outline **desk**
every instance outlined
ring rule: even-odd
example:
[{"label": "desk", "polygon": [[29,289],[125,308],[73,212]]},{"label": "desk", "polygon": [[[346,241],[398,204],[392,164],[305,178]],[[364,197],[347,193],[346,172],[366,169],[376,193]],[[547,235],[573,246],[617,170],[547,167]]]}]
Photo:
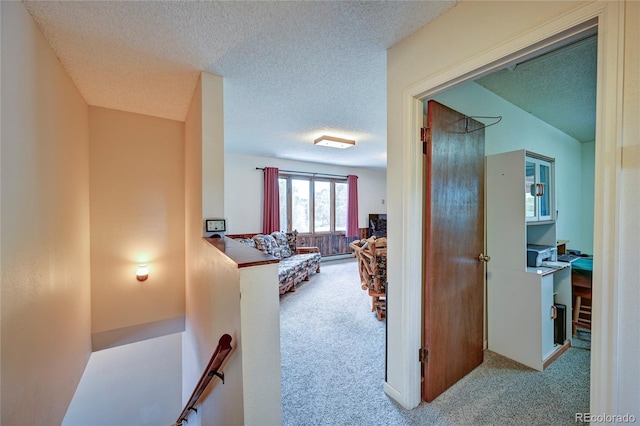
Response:
[{"label": "desk", "polygon": [[572,262],[571,261],[572,270],[575,274],[580,276],[586,279],[589,283],[588,287],[591,288],[591,283],[593,264],[593,259],[590,255],[589,257],[582,257]]}]

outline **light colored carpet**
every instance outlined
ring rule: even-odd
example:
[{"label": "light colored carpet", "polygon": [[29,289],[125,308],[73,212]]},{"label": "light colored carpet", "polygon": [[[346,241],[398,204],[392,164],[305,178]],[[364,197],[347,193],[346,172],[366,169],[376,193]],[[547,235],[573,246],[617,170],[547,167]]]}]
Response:
[{"label": "light colored carpet", "polygon": [[575,413],[589,412],[589,334],[581,333],[585,340],[574,339],[574,345],[543,372],[538,372],[489,351],[485,352],[484,363],[431,403],[424,403],[413,410],[405,410],[387,396],[383,390],[385,359],[385,322],[379,322],[371,311],[369,297],[360,287],[355,260],[323,262],[321,272],[299,286],[298,291],[281,296],[282,405],[284,425],[550,425],[575,424]]}]

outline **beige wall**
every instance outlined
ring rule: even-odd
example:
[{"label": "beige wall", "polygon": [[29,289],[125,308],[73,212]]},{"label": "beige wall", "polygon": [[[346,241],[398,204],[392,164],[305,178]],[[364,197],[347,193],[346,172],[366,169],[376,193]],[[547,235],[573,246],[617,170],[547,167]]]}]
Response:
[{"label": "beige wall", "polygon": [[223,86],[221,77],[202,72],[201,77],[203,92],[201,109],[203,116],[201,157],[202,165],[202,218],[224,218],[225,211],[224,204],[224,195],[225,189],[224,185],[225,173],[224,150],[224,131]]},{"label": "beige wall", "polygon": [[185,123],[186,305],[186,321],[183,342],[182,397],[185,404],[223,334],[231,334],[234,350],[224,366],[225,384],[216,382],[198,408],[189,418],[189,425],[281,424],[279,317],[279,297],[277,289],[277,264],[238,269],[238,265],[203,239],[203,218],[221,216],[224,212],[224,152],[222,128],[223,106],[223,77],[203,73],[196,88]]},{"label": "beige wall", "polygon": [[[97,333],[184,316],[184,124],[180,122],[91,106],[89,112],[90,145],[91,269],[92,333]],[[149,279],[143,282],[136,281],[136,266],[141,263],[148,264],[150,270]]]},{"label": "beige wall", "polygon": [[[239,272],[236,265],[202,239],[203,233],[203,217],[222,214],[224,210],[215,210],[216,205],[223,206],[222,192],[225,184],[221,181],[210,181],[203,169],[208,168],[218,169],[224,172],[224,154],[211,155],[216,146],[205,138],[221,130],[215,127],[222,121],[222,77],[204,74],[197,85],[185,123],[185,223],[186,273],[186,321],[183,342],[182,396],[184,405],[188,399],[222,335],[228,332],[233,338],[232,345],[236,346],[240,332]],[[213,389],[214,396],[205,399],[198,411],[189,417],[189,425],[243,424],[242,364],[241,349],[230,357],[225,369],[225,385],[217,384]],[[204,152],[209,152],[210,157],[206,160]],[[206,192],[204,188],[217,188]]]},{"label": "beige wall", "polygon": [[88,107],[20,2],[2,2],[2,66],[1,203],[2,207],[1,272],[2,395],[1,420],[2,425],[35,424],[43,425],[60,424],[89,358],[91,350],[90,339],[89,180]]},{"label": "beige wall", "polygon": [[[2,219],[2,198],[0,195],[0,322],[2,317],[2,279],[1,275],[2,257],[2,225],[1,227]],[[1,42],[0,43],[0,97],[1,99],[2,85],[2,51]],[[2,347],[1,343],[2,339],[2,329],[0,325],[0,373],[1,375],[2,357]],[[0,101],[0,136],[2,133],[2,107]],[[0,379],[0,414],[2,410],[2,395],[1,376]],[[2,25],[2,7],[0,7],[0,41],[1,41]],[[0,169],[0,190],[2,187],[2,179],[1,166]],[[2,155],[1,142],[0,144],[0,166],[2,162]],[[0,415],[0,424],[1,422],[1,413]],[[1,135],[0,140],[1,141]]]},{"label": "beige wall", "polygon": [[[412,235],[420,221],[420,216],[408,201],[411,194],[420,193],[421,183],[408,172],[417,165],[403,147],[410,133],[408,122],[402,115],[412,108],[403,97],[420,82],[429,81],[433,88],[436,81],[444,83],[459,75],[471,65],[483,66],[490,62],[489,57],[496,51],[503,55],[512,40],[534,42],[531,31],[558,19],[567,22],[578,16],[584,18],[597,8],[610,6],[611,15],[604,14],[603,26],[615,21],[625,24],[628,43],[624,59],[625,68],[618,70],[625,83],[622,134],[626,137],[622,158],[622,174],[621,211],[603,223],[607,236],[598,238],[608,240],[614,223],[621,225],[621,237],[613,236],[614,252],[620,252],[625,263],[618,263],[619,272],[604,284],[603,292],[612,297],[603,302],[610,319],[624,314],[619,330],[626,339],[618,338],[617,332],[600,334],[615,345],[603,345],[591,356],[598,360],[613,354],[599,371],[592,369],[592,379],[606,386],[598,388],[597,400],[591,410],[636,410],[639,397],[638,378],[635,367],[634,361],[640,356],[640,346],[637,334],[632,335],[631,326],[640,320],[640,313],[632,308],[640,292],[637,267],[640,229],[637,225],[638,197],[629,185],[637,186],[638,177],[637,134],[638,105],[637,98],[638,54],[638,8],[634,2],[499,2],[463,1],[439,18],[388,51],[388,177],[390,253],[398,253],[389,257],[389,281],[404,283],[389,290],[388,379],[385,389],[407,407],[419,403],[419,374],[410,374],[419,370],[414,347],[407,348],[405,342],[413,342],[412,346],[419,346],[420,318],[407,313],[407,305],[415,312],[420,306],[412,303],[413,295],[420,293],[419,263],[413,259],[410,250],[415,242]],[[617,63],[608,57],[600,61],[601,69],[608,69],[607,94],[615,85]],[[602,141],[607,144],[606,157],[608,161],[616,154],[616,139]],[[609,114],[617,114],[609,108],[603,115],[607,118],[607,138],[616,135]],[[610,56],[614,56],[616,33],[608,33],[607,44]],[[608,168],[595,173],[608,178],[615,173]],[[618,14],[617,6],[626,7],[624,16]],[[588,13],[567,14],[567,12],[587,9]],[[612,191],[599,197],[610,201]],[[625,372],[619,376],[609,375],[611,371]],[[407,273],[407,261],[412,272]]]}]

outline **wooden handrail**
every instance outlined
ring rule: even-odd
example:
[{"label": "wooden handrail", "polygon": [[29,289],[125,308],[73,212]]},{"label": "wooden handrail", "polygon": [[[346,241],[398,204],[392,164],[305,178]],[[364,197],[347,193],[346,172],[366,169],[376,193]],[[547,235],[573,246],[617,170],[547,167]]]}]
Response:
[{"label": "wooden handrail", "polygon": [[219,377],[224,382],[224,374],[218,371],[232,349],[231,343],[232,339],[230,335],[224,334],[219,340],[218,344],[208,364],[196,386],[189,400],[185,406],[177,420],[173,426],[182,426],[184,422],[192,411],[198,411],[195,407],[198,403],[201,396],[214,376]]}]

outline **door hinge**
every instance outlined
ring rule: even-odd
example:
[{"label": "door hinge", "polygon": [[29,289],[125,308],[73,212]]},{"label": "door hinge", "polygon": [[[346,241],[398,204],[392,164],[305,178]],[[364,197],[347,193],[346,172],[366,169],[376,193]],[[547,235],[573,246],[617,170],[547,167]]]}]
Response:
[{"label": "door hinge", "polygon": [[419,350],[419,362],[424,363],[428,362],[428,350],[424,348],[421,347]]},{"label": "door hinge", "polygon": [[423,154],[427,155],[427,144],[428,134],[429,128],[423,127],[422,126],[421,131],[420,139],[423,144]]},{"label": "door hinge", "polygon": [[427,134],[428,128],[424,127],[422,127],[421,130],[421,134],[420,139],[422,142],[426,142],[427,138]]}]

